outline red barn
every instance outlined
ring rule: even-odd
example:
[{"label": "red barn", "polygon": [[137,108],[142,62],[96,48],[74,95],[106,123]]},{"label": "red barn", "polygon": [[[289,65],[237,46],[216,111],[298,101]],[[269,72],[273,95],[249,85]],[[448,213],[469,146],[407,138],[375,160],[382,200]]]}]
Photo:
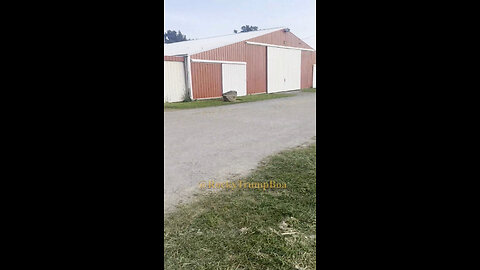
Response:
[{"label": "red barn", "polygon": [[239,96],[263,93],[271,93],[315,87],[316,51],[292,33],[286,27],[270,29],[181,42],[165,44],[164,51],[164,61],[168,61],[168,56],[180,56],[185,58],[185,84],[193,99],[219,98],[225,92],[235,90]]}]

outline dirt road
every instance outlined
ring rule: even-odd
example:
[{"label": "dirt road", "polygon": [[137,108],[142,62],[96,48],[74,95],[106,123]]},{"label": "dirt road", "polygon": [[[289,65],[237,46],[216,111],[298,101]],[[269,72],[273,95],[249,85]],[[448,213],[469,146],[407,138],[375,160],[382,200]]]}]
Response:
[{"label": "dirt road", "polygon": [[316,135],[316,127],[315,116],[316,108],[315,93],[298,93],[292,97],[224,106],[187,110],[183,110],[164,112],[164,169],[164,214],[172,210],[177,203],[187,200],[195,192],[199,190],[198,186],[199,182],[211,180],[222,182],[247,175],[264,158],[279,151],[296,146],[309,141]]}]

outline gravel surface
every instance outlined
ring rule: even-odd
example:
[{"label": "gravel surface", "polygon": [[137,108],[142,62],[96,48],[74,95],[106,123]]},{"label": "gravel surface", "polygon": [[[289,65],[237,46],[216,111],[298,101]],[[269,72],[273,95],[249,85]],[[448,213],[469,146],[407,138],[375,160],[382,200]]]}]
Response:
[{"label": "gravel surface", "polygon": [[188,201],[194,193],[200,191],[198,186],[201,181],[213,180],[220,182],[229,181],[243,177],[253,170],[262,159],[277,152],[309,142],[316,136],[316,93],[308,93],[296,92],[295,96],[270,100],[224,106],[164,112],[164,207],[164,214],[172,210],[179,203]]}]

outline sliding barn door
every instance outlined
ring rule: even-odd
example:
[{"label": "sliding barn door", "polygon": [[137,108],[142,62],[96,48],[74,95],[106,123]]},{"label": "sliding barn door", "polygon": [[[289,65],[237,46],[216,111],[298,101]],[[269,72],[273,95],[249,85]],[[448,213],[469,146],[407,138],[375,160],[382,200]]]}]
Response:
[{"label": "sliding barn door", "polygon": [[242,64],[222,64],[222,83],[223,93],[230,91],[237,91],[237,96],[247,96],[246,83],[246,65]]},{"label": "sliding barn door", "polygon": [[301,50],[290,49],[271,47],[267,47],[267,92],[270,93],[293,90],[297,90],[301,88]]}]

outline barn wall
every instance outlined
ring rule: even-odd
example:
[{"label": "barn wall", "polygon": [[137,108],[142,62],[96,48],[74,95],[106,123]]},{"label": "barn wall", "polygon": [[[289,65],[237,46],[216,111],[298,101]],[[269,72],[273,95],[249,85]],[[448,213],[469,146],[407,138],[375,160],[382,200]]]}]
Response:
[{"label": "barn wall", "polygon": [[[191,56],[195,59],[229,61],[238,61],[247,63],[247,94],[266,93],[266,47],[248,45],[243,41],[237,43],[197,54]],[[194,91],[196,91],[194,87]]]},{"label": "barn wall", "polygon": [[246,50],[247,74],[247,93],[250,94],[266,93],[267,89],[267,47],[263,46],[259,46],[247,45]]},{"label": "barn wall", "polygon": [[[192,59],[214,60],[225,61],[238,61],[247,63],[247,94],[267,93],[267,46],[249,45],[244,41],[233,44],[192,55]],[[221,79],[219,84],[208,81],[214,78],[221,77],[221,64],[211,64],[219,67],[208,67],[206,66],[201,69],[203,63],[192,63],[192,84],[194,95],[194,99],[200,98],[217,97],[221,96]],[[247,41],[311,49],[313,49],[300,39],[290,32],[283,32],[283,29],[275,32],[251,39]],[[311,87],[313,70],[313,63],[315,63],[315,52],[302,51],[302,75],[301,86]],[[207,78],[197,78],[201,74]],[[197,72],[193,66],[195,64]],[[209,74],[209,72],[214,72],[214,74]],[[211,94],[215,96],[207,96]]]},{"label": "barn wall", "polygon": [[316,64],[316,52],[306,51],[302,51],[301,75],[301,88],[310,88],[312,87],[313,79],[313,65]]},{"label": "barn wall", "polygon": [[[248,41],[255,42],[264,43],[285,46],[297,47],[309,49],[314,49],[290,32],[284,32],[281,30],[266,35],[254,38]],[[302,51],[301,72],[301,88],[311,88],[313,80],[313,64],[316,64],[316,51]]]},{"label": "barn wall", "polygon": [[192,55],[192,59],[212,60],[229,61],[236,61],[245,62],[245,49],[246,45],[244,41],[222,47]]},{"label": "barn wall", "polygon": [[212,98],[221,97],[223,92],[222,89],[222,73],[221,64],[217,63],[209,63],[194,62],[191,63],[192,81],[193,95],[193,99]]},{"label": "barn wall", "polygon": [[179,61],[175,60],[176,61],[164,61],[164,102],[176,102],[183,101],[187,90],[185,78],[185,66],[183,61]]},{"label": "barn wall", "polygon": [[184,57],[170,56],[164,56],[164,61],[169,61],[184,62]]},{"label": "barn wall", "polygon": [[290,32],[284,32],[283,30],[279,30],[271,33],[248,40],[248,41],[255,42],[271,44],[284,46],[297,47],[309,49],[314,49],[308,45],[300,39]]}]

